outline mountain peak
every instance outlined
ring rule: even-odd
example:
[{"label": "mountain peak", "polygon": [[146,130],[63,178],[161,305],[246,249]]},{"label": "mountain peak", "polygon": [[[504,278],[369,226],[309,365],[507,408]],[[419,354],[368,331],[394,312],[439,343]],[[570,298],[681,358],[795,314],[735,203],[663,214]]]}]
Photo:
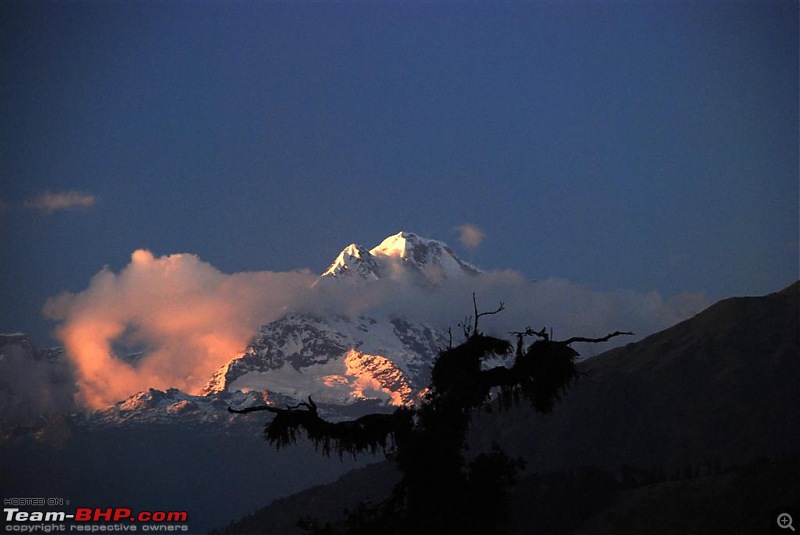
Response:
[{"label": "mountain peak", "polygon": [[383,256],[400,260],[419,270],[424,271],[434,267],[447,273],[459,273],[476,274],[481,272],[477,268],[460,259],[448,245],[440,241],[424,238],[414,233],[402,231],[385,239],[381,244],[369,251],[373,256]]},{"label": "mountain peak", "polygon": [[419,236],[413,233],[402,231],[385,239],[377,246],[369,252],[374,255],[382,255],[392,257],[405,258],[419,246],[423,246],[427,243],[435,241],[419,237]]},{"label": "mountain peak", "polygon": [[322,275],[322,277],[331,276],[337,278],[344,275],[345,276],[355,273],[366,279],[378,279],[378,267],[370,252],[365,248],[353,243],[344,248],[327,270]]},{"label": "mountain peak", "polygon": [[398,264],[424,273],[433,268],[446,274],[478,274],[480,270],[459,258],[448,245],[442,242],[422,237],[412,232],[401,231],[386,238],[377,246],[369,250],[359,245],[353,244],[346,247],[326,271],[322,274],[321,278],[331,277],[336,278],[357,274],[363,279],[371,280],[380,279],[382,275],[390,271],[389,265]]}]

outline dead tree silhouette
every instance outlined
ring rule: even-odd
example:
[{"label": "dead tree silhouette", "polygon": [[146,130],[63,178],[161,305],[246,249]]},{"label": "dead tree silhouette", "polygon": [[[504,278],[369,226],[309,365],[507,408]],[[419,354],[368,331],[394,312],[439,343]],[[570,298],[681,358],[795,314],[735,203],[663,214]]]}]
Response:
[{"label": "dead tree silhouette", "polygon": [[[506,340],[482,334],[479,329],[479,319],[505,310],[502,302],[496,310],[479,313],[473,294],[474,314],[461,324],[466,340],[458,346],[442,349],[432,366],[430,387],[418,407],[400,407],[390,414],[372,414],[350,421],[331,423],[321,418],[313,399],[285,408],[262,406],[228,410],[235,413],[267,411],[276,416],[265,425],[264,438],[278,449],[296,442],[302,431],[324,456],[335,452],[339,455],[382,451],[397,464],[401,478],[388,500],[375,506],[363,506],[349,518],[347,533],[437,533],[450,532],[492,534],[507,532],[508,492],[523,462],[508,458],[496,443],[491,451],[479,455],[467,464],[464,457],[471,413],[495,399],[504,410],[526,401],[539,413],[549,413],[581,374],[576,366],[577,351],[570,346],[574,342],[601,343],[615,337],[633,333],[616,331],[599,338],[574,337],[561,341],[553,341],[545,329],[514,332],[516,347]],[[514,350],[515,356],[511,367],[502,365],[486,368],[486,359],[509,356]],[[525,344],[527,338],[536,338],[529,346]]]}]

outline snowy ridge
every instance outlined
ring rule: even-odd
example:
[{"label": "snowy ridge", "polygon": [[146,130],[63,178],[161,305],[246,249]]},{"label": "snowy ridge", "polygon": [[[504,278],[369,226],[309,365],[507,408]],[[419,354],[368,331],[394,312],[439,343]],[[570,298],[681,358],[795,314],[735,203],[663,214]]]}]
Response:
[{"label": "snowy ridge", "polygon": [[164,391],[151,388],[147,391],[140,392],[110,407],[91,413],[84,423],[91,425],[103,424],[108,425],[169,423],[178,419],[190,423],[225,422],[231,419],[226,407],[231,403],[251,405],[265,404],[265,397],[262,393],[252,392],[245,394],[240,392],[229,396],[212,395],[208,396],[193,396],[172,388]]},{"label": "snowy ridge", "polygon": [[[266,405],[278,407],[296,406],[301,399],[281,395],[255,391],[211,394],[203,395],[190,395],[173,388],[164,391],[152,388],[148,390],[137,393],[107,408],[90,413],[72,415],[78,425],[91,427],[96,426],[110,427],[161,424],[201,425],[210,423],[222,426],[242,424],[252,426],[255,433],[260,434],[263,421],[259,419],[244,419],[240,416],[229,412],[228,407],[239,408]],[[348,408],[324,403],[319,404],[320,414],[331,421],[348,419],[355,415],[383,409],[382,405],[364,402]]]}]

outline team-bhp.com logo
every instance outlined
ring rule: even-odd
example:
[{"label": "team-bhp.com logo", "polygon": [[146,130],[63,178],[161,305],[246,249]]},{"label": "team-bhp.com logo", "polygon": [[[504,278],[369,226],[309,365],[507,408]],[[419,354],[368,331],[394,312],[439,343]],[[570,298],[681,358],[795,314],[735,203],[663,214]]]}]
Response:
[{"label": "team-bhp.com logo", "polygon": [[135,516],[129,508],[77,508],[74,517],[74,521],[79,522],[95,522],[108,521],[115,522],[127,520],[129,521],[148,522],[183,522],[187,521],[188,513],[184,511],[178,511],[164,512],[160,511],[150,512],[147,511],[139,512]]},{"label": "team-bhp.com logo", "polygon": [[[120,531],[163,531],[174,532],[179,531],[188,532],[188,526],[179,523],[188,521],[188,513],[184,511],[142,511],[134,513],[132,509],[124,507],[106,508],[97,508],[79,507],[72,513],[60,511],[24,511],[16,507],[4,507],[4,514],[7,532],[34,533],[42,533],[70,531],[89,531],[93,532]],[[71,523],[67,527],[66,522]]]}]

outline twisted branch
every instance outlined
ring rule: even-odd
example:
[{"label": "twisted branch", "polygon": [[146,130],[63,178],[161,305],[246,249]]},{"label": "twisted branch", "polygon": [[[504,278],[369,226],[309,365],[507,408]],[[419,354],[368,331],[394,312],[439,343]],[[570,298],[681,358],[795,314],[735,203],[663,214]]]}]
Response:
[{"label": "twisted branch", "polygon": [[617,331],[607,334],[605,337],[597,338],[573,337],[567,340],[559,342],[563,344],[568,345],[575,342],[598,343],[607,341],[612,338],[623,335],[634,335],[634,332],[622,331]]},{"label": "twisted branch", "polygon": [[317,413],[317,405],[309,395],[308,397],[308,402],[300,402],[293,406],[286,405],[286,408],[282,408],[266,405],[247,407],[239,409],[235,409],[231,407],[228,407],[228,412],[232,413],[241,414],[259,411],[267,411],[276,414],[292,411],[302,407],[312,412]]}]

